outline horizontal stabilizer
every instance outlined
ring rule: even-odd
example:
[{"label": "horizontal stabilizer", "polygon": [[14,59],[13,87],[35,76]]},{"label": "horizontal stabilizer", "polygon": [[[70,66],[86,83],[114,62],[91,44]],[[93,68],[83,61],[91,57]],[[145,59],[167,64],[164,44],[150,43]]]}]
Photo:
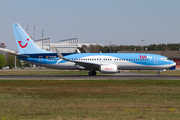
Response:
[{"label": "horizontal stabilizer", "polygon": [[31,57],[28,55],[22,55],[15,53],[7,53],[15,56],[24,57]]},{"label": "horizontal stabilizer", "polygon": [[9,50],[10,49],[0,48],[0,53],[15,53],[15,51]]}]

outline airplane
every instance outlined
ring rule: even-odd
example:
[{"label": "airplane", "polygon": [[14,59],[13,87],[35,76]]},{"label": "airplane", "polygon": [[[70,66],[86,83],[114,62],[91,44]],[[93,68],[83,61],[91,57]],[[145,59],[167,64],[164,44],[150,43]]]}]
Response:
[{"label": "airplane", "polygon": [[161,71],[165,71],[167,69],[174,70],[176,65],[176,63],[170,60],[169,61],[167,57],[160,55],[155,54],[135,53],[61,53],[57,48],[56,51],[57,53],[52,52],[41,49],[38,47],[24,30],[18,23],[17,23],[12,24],[12,25],[17,46],[19,53],[12,53],[10,54],[16,55],[19,59],[24,61],[28,63],[34,64],[39,66],[43,66],[49,68],[59,69],[72,70],[89,70],[89,76],[95,76],[97,72],[95,71],[99,71],[102,73],[117,73],[121,70],[158,70],[157,75],[159,76]]}]

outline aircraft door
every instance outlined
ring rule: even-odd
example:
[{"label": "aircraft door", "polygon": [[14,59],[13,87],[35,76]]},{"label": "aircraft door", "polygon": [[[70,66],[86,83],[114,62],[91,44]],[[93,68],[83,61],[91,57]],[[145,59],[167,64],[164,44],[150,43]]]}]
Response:
[{"label": "aircraft door", "polygon": [[43,56],[39,56],[39,62],[42,63],[43,63]]},{"label": "aircraft door", "polygon": [[154,64],[158,64],[158,57],[156,55],[154,58]]}]

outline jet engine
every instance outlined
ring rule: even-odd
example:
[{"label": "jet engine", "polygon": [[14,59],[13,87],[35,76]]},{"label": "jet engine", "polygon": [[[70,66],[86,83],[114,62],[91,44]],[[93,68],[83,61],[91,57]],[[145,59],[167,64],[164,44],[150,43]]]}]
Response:
[{"label": "jet engine", "polygon": [[103,73],[118,73],[118,70],[116,65],[102,65],[100,69],[100,72]]}]

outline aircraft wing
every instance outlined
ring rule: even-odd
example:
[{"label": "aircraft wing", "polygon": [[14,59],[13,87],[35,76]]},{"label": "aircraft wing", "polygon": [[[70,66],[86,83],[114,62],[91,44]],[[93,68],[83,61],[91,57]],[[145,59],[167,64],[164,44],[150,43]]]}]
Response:
[{"label": "aircraft wing", "polygon": [[71,60],[64,58],[64,57],[57,48],[55,48],[59,58],[64,60],[67,61],[77,63],[75,64],[85,68],[86,69],[92,68],[95,69],[99,69],[101,65],[102,64],[92,63],[79,61]]},{"label": "aircraft wing", "polygon": [[[91,69],[92,67],[93,69],[98,70],[100,68],[101,64],[97,64],[97,63],[89,63],[89,62],[75,61],[75,60],[69,60],[69,59],[65,59],[64,57],[63,60],[65,60],[71,62],[77,63],[75,65],[78,65],[80,68],[83,67],[83,69]],[[62,58],[61,58],[62,59]]]},{"label": "aircraft wing", "polygon": [[92,68],[95,69],[99,69],[101,65],[102,64],[92,63],[85,62],[79,61],[70,61],[76,63],[76,65],[78,65],[88,69]]}]

